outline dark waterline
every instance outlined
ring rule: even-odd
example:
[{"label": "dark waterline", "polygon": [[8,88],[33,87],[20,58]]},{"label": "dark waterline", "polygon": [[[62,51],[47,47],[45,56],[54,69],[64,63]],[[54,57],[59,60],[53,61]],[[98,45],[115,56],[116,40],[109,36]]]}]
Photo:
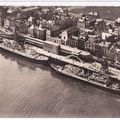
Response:
[{"label": "dark waterline", "polygon": [[0,117],[120,117],[120,95],[118,95],[84,84],[86,83],[82,83],[79,81],[70,79],[59,75],[53,72],[49,67],[32,63],[21,59],[7,53],[0,52]]}]

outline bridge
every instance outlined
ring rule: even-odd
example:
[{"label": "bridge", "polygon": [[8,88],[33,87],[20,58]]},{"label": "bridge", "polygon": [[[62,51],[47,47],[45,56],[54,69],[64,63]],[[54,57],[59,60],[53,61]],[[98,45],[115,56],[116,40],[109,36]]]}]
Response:
[{"label": "bridge", "polygon": [[78,56],[74,55],[68,55],[67,57],[68,59],[72,59],[77,61],[81,63],[83,63],[83,62]]}]

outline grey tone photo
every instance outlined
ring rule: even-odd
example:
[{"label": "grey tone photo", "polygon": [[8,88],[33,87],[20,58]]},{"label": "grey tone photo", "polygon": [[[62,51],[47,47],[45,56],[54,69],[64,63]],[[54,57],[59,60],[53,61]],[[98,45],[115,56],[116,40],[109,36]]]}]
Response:
[{"label": "grey tone photo", "polygon": [[120,45],[120,7],[110,6],[0,6],[0,118],[39,118],[43,117],[52,118],[64,118],[68,117],[73,118],[89,118],[98,117],[102,118],[105,117],[107,118],[120,117]]}]

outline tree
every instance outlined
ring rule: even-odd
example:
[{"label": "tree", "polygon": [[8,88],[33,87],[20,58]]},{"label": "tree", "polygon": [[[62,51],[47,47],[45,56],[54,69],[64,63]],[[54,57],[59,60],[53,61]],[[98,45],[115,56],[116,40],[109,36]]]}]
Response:
[{"label": "tree", "polygon": [[19,45],[24,46],[25,41],[25,37],[19,34],[20,33],[15,33],[14,35],[14,39]]}]

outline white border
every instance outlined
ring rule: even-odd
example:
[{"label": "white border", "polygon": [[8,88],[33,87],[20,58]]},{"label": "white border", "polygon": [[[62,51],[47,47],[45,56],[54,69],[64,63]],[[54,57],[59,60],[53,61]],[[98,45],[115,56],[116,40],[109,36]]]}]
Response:
[{"label": "white border", "polygon": [[[94,2],[96,1],[88,2],[89,1],[83,2],[70,2],[70,0],[68,0],[65,2],[54,2],[50,1],[46,2],[48,1],[44,2],[30,1],[29,2],[25,1],[21,2],[17,1],[13,0],[15,1],[11,1],[7,0],[9,1],[0,1],[0,5],[4,5],[9,6],[7,5],[16,6],[22,6],[20,5],[31,6],[31,5],[34,6],[32,5],[40,6],[38,5],[43,6],[120,6],[120,1],[116,2],[118,1],[110,2],[106,2],[102,0],[100,1],[102,2]],[[67,118],[66,120],[73,119],[71,120],[75,120],[78,118]],[[9,120],[14,118],[7,118]],[[39,120],[43,119],[44,118],[39,118]],[[79,120],[83,119],[84,118],[79,118]],[[86,118],[88,119],[86,120],[90,120],[90,118]],[[110,118],[107,120],[112,120],[114,119],[110,119]],[[30,120],[33,120],[31,117]],[[96,118],[93,120],[97,119],[98,120],[98,118]],[[4,120],[3,118],[0,120]],[[27,120],[25,119],[27,118],[23,119],[23,120]],[[59,120],[61,119],[63,120],[61,117]],[[104,120],[107,118],[103,119]],[[46,120],[46,118],[44,119]],[[49,119],[51,119],[50,117]],[[56,119],[58,119],[57,117]],[[94,118],[91,118],[92,119]]]},{"label": "white border", "polygon": [[93,2],[95,1],[91,2],[88,1],[84,2],[75,2],[77,1],[72,2],[69,0],[67,0],[63,2],[54,2],[53,0],[53,2],[50,0],[51,1],[42,2],[34,1],[34,2],[31,0],[28,2],[29,1],[25,1],[21,2],[17,1],[13,0],[15,1],[0,1],[0,5],[5,5],[9,6],[7,5],[19,6],[23,5],[28,6],[33,5],[40,6],[38,5],[43,6],[120,6],[120,1],[116,2],[118,1],[114,2],[116,1],[112,2],[105,2],[102,0],[98,2]]}]

